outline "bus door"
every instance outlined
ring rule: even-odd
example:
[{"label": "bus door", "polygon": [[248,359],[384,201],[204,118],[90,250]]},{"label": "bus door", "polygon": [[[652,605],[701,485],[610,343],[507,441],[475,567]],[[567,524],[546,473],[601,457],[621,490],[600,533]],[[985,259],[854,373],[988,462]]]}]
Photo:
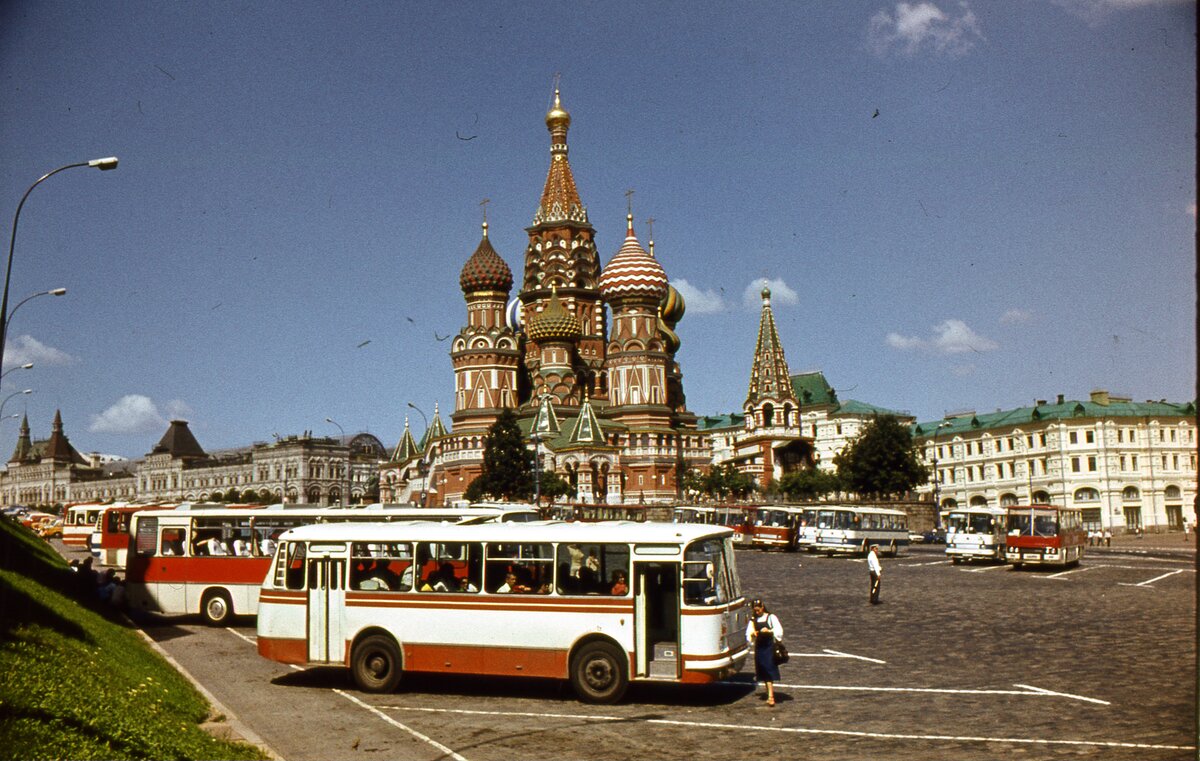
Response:
[{"label": "bus door", "polygon": [[635,648],[636,676],[646,678],[678,679],[680,666],[680,573],[678,564],[657,562],[634,562],[633,569],[635,620]]},{"label": "bus door", "polygon": [[344,544],[310,544],[307,553],[307,601],[308,619],[307,636],[309,661],[341,663],[345,660],[345,639],[343,629],[343,613],[345,602],[345,584],[347,564]]}]

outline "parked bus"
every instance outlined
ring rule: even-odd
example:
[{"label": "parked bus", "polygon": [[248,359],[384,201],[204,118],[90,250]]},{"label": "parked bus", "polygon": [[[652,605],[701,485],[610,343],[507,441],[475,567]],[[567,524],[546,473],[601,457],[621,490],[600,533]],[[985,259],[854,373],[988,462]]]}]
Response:
[{"label": "parked bus", "polygon": [[154,509],[166,509],[169,505],[157,504],[139,505],[124,503],[117,503],[103,507],[95,528],[88,541],[88,546],[91,554],[102,566],[125,567],[131,534],[130,529],[131,516],[137,512]]},{"label": "parked bus", "polygon": [[795,551],[798,546],[798,533],[804,512],[803,508],[784,506],[762,506],[757,509],[751,531],[751,546],[764,549],[781,548],[788,551]]},{"label": "parked bus", "polygon": [[382,522],[420,519],[453,523],[526,519],[531,511],[526,508],[422,508],[382,505],[359,508],[273,506],[254,508],[200,508],[184,505],[174,509],[138,511],[130,516],[131,541],[135,551],[128,553],[125,575],[127,602],[132,609],[171,615],[199,614],[212,625],[221,624],[235,614],[254,615],[258,609],[258,589],[266,572],[279,535],[301,525],[326,522]]},{"label": "parked bus", "polygon": [[907,515],[901,510],[873,507],[843,506],[829,506],[816,509],[817,530],[814,550],[829,553],[867,554],[870,546],[879,546],[884,554],[894,557],[898,554],[899,548],[908,544]]},{"label": "parked bus", "polygon": [[673,512],[672,522],[677,523],[682,523],[706,525],[715,525],[718,517],[717,508],[710,506],[686,505],[676,507]]},{"label": "parked bus", "polygon": [[86,547],[90,537],[96,526],[104,505],[92,503],[67,506],[64,516],[62,535],[62,542],[69,547],[82,548]]},{"label": "parked bus", "polygon": [[758,507],[749,505],[719,505],[714,508],[716,512],[714,524],[730,528],[733,532],[733,544],[738,547],[750,547],[753,535],[753,522]]},{"label": "parked bus", "polygon": [[709,683],[737,672],[749,652],[744,633],[747,616],[728,528],[666,523],[570,523],[550,521],[452,526],[425,522],[307,526],[284,533],[261,591],[257,635],[259,654],[281,663],[347,666],[362,691],[393,692],[405,671],[537,677],[569,680],[579,698],[592,703],[618,702],[631,681]]},{"label": "parked bus", "polygon": [[1009,506],[1006,517],[1005,560],[1018,569],[1024,564],[1031,564],[1065,566],[1078,563],[1083,556],[1086,537],[1080,509],[1042,505]]},{"label": "parked bus", "polygon": [[643,522],[647,520],[647,505],[627,505],[603,503],[569,503],[555,505],[548,513],[558,520],[581,522],[622,521]]},{"label": "parked bus", "polygon": [[817,525],[817,507],[807,506],[800,509],[801,513],[800,518],[800,524],[797,530],[797,549],[807,551],[811,551],[814,547],[816,543]]},{"label": "parked bus", "polygon": [[1006,509],[998,507],[974,506],[955,508],[942,514],[943,524],[946,528],[946,553],[956,565],[964,560],[977,559],[1005,561]]}]

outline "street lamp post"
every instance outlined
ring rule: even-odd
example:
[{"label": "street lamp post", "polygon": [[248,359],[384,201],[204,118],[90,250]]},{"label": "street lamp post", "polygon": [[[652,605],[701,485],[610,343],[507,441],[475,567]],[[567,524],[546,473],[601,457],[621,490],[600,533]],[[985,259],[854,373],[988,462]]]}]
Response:
[{"label": "street lamp post", "polygon": [[[348,450],[346,465],[346,483],[344,484],[345,492],[343,495],[343,506],[349,506],[350,472],[350,459]],[[325,421],[338,427],[341,434],[343,445],[347,443],[345,437],[345,432],[342,426],[330,417],[326,417]]]},{"label": "street lamp post", "polygon": [[935,529],[940,527],[940,473],[938,469],[937,448],[937,438],[940,430],[951,425],[950,421],[943,421],[937,425],[933,433],[932,442],[933,440],[933,456],[932,460],[934,481],[934,513]]},{"label": "street lamp post", "polygon": [[0,373],[0,379],[6,376],[10,373],[16,370],[21,369],[26,369],[24,370],[32,369],[35,363],[29,362],[22,365],[11,368],[8,370]]},{"label": "street lamp post", "polygon": [[20,214],[24,204],[32,191],[41,183],[50,177],[65,170],[80,167],[92,167],[104,171],[114,169],[118,166],[118,157],[108,157],[84,162],[72,163],[58,168],[44,175],[37,180],[27,189],[18,205],[13,222],[10,241],[10,248],[7,261],[3,295],[0,299],[0,365],[2,367],[5,347],[5,340],[7,329],[8,301],[16,235]]},{"label": "street lamp post", "polygon": [[8,395],[0,404],[0,417],[3,417],[3,408],[11,398],[20,395],[27,395],[33,393],[33,389],[25,389],[25,390],[14,392]]},{"label": "street lamp post", "polygon": [[[418,470],[421,476],[422,482],[422,490],[421,507],[428,507],[430,466],[429,457],[429,452],[422,452],[418,464]],[[427,435],[429,428],[428,418],[425,413],[421,409],[411,402],[407,402],[407,406],[418,412],[422,417]]]},{"label": "street lamp post", "polygon": [[540,445],[541,437],[539,433],[534,431],[531,435],[535,450],[534,465],[535,487],[535,505],[539,511],[541,510],[540,497],[540,470],[541,466],[540,459]]}]

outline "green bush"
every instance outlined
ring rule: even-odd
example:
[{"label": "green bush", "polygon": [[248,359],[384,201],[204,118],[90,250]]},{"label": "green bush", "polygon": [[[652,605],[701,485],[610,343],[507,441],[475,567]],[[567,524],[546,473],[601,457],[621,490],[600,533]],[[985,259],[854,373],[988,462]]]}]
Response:
[{"label": "green bush", "polygon": [[77,587],[77,578],[45,543],[14,523],[0,519],[0,674],[0,759],[213,759],[264,758],[257,747],[217,740],[199,728],[210,708],[193,686],[146,644],[139,634]]}]

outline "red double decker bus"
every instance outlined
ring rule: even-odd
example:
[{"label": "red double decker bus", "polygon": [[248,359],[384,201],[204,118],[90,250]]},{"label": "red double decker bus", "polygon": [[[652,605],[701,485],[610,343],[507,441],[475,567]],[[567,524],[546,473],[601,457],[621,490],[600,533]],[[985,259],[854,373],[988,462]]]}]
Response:
[{"label": "red double decker bus", "polygon": [[1066,566],[1078,563],[1083,555],[1086,538],[1080,509],[1047,505],[1025,505],[1007,507],[1006,520],[1006,538],[1005,561],[1018,569],[1025,564]]}]

